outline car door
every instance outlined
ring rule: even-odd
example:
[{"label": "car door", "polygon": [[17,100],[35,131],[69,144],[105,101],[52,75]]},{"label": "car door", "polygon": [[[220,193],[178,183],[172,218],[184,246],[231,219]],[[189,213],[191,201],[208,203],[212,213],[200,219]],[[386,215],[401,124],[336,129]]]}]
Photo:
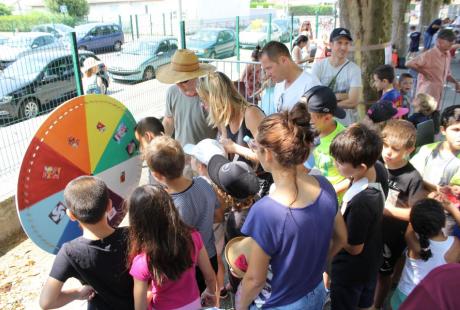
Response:
[{"label": "car door", "polygon": [[92,50],[97,49],[99,45],[98,40],[99,40],[98,35],[98,26],[97,26],[88,31],[88,32],[86,36],[84,45],[86,46],[88,50]]},{"label": "car door", "polygon": [[232,55],[236,44],[234,38],[233,33],[230,31],[225,30],[224,33],[224,53],[227,55]]},{"label": "car door", "polygon": [[225,36],[224,31],[219,31],[219,32],[216,39],[215,50],[216,56],[219,56],[225,53]]},{"label": "car door", "polygon": [[155,62],[156,66],[160,66],[170,62],[171,55],[170,54],[170,49],[168,40],[165,40],[161,41],[157,49],[155,54],[156,56],[156,60]]},{"label": "car door", "polygon": [[113,46],[115,41],[115,39],[114,41],[115,35],[110,25],[105,25],[107,26],[100,26],[101,46],[101,48],[105,48],[106,49]]},{"label": "car door", "polygon": [[72,64],[70,56],[66,57],[62,57],[52,61],[46,66],[38,77],[36,83],[35,94],[40,101],[43,108],[46,109],[51,107],[50,103],[62,97],[71,91],[71,87],[73,71],[68,69],[72,68]]}]

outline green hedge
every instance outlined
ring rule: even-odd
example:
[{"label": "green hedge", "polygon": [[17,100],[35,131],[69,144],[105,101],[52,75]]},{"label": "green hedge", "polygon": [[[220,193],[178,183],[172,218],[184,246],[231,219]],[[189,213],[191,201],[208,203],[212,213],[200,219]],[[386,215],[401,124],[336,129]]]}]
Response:
[{"label": "green hedge", "polygon": [[332,5],[302,5],[300,6],[293,6],[289,7],[289,14],[292,15],[292,14],[298,16],[312,15],[316,15],[317,10],[318,11],[318,15],[334,15],[334,6]]},{"label": "green hedge", "polygon": [[60,23],[72,26],[76,24],[77,20],[73,17],[67,15],[59,14],[53,14],[44,12],[40,12],[36,11],[21,15],[0,16],[0,32],[10,32],[16,30],[22,32],[26,31],[30,31],[32,27],[39,24],[54,23]]},{"label": "green hedge", "polygon": [[265,2],[261,1],[262,2],[251,2],[250,4],[250,8],[270,8],[274,6],[272,3]]}]

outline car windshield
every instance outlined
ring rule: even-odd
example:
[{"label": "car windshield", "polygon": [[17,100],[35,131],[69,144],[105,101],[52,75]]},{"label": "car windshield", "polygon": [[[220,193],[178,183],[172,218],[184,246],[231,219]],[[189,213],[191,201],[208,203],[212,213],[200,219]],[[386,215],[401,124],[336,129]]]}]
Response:
[{"label": "car windshield", "polygon": [[214,31],[200,31],[191,36],[190,37],[191,40],[202,41],[211,42],[215,42],[217,38],[218,32]]},{"label": "car windshield", "polygon": [[267,32],[267,25],[265,24],[256,23],[252,23],[244,30],[247,32]]},{"label": "car windshield", "polygon": [[20,37],[13,37],[7,40],[6,45],[13,47],[20,48],[26,48],[30,47],[33,41],[33,38],[18,36]]},{"label": "car windshield", "polygon": [[3,72],[3,76],[9,78],[16,78],[25,75],[25,74],[30,75],[36,75],[41,72],[42,69],[46,66],[47,62],[46,60],[43,60],[38,57],[30,58],[32,57],[22,57],[16,61],[6,68],[5,68]]},{"label": "car windshield", "polygon": [[158,42],[134,42],[132,43],[126,44],[125,48],[124,46],[122,51],[124,54],[141,55],[152,55],[156,51],[158,44]]}]

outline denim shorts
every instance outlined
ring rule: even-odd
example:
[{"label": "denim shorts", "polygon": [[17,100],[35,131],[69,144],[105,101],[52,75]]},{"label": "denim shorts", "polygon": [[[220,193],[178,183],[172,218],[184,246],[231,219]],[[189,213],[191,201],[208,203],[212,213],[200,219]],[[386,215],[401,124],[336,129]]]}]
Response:
[{"label": "denim shorts", "polygon": [[[323,307],[326,297],[326,291],[324,286],[323,281],[320,281],[316,288],[311,291],[301,298],[294,302],[290,304],[282,306],[266,308],[263,309],[278,310],[319,310],[323,309]],[[250,307],[250,310],[259,310],[253,303]]]}]

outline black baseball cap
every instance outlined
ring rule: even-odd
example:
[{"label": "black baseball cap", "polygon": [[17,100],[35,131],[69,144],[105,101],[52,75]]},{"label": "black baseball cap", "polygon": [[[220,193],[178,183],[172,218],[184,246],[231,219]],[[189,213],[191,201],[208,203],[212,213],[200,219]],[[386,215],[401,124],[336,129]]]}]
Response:
[{"label": "black baseball cap", "polygon": [[240,161],[230,161],[225,157],[221,155],[215,155],[209,160],[208,167],[208,174],[212,181],[221,189],[233,197],[237,199],[243,200],[258,193],[260,188],[258,179],[254,171],[247,163]]},{"label": "black baseball cap", "polygon": [[330,38],[330,42],[334,41],[341,37],[344,37],[351,41],[353,41],[351,34],[349,30],[345,28],[335,28],[331,33]]},{"label": "black baseball cap", "polygon": [[336,96],[333,91],[329,87],[325,86],[314,86],[303,95],[305,99],[307,106],[309,112],[324,113],[329,113],[338,118],[341,119],[345,118],[346,114],[345,110],[339,107],[338,108]]},{"label": "black baseball cap", "polygon": [[393,105],[391,101],[385,100],[381,100],[377,102],[376,102],[368,109],[367,114],[371,120],[375,123],[377,123],[387,121],[391,119],[398,114],[398,110]]}]

